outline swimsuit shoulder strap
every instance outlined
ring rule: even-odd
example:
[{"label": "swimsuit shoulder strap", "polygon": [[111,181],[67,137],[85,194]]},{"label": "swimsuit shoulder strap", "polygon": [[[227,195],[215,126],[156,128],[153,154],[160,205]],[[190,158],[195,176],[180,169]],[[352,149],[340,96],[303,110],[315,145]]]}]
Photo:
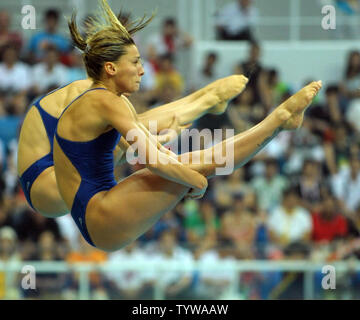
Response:
[{"label": "swimsuit shoulder strap", "polygon": [[66,107],[62,112],[59,118],[60,118],[70,105],[73,103],[82,96],[86,93],[90,91],[97,90],[108,90],[105,88],[90,88],[92,89],[88,89],[72,100]]}]

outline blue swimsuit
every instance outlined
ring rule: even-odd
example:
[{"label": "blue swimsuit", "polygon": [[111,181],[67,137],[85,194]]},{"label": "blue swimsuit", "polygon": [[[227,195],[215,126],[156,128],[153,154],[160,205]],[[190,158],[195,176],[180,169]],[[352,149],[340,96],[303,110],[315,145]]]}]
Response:
[{"label": "blue swimsuit", "polygon": [[[63,152],[75,167],[81,177],[81,182],[74,199],[71,210],[71,214],[80,231],[87,242],[94,246],[87,229],[85,221],[85,216],[87,204],[94,195],[101,191],[108,190],[116,185],[114,174],[113,151],[120,139],[120,134],[114,129],[113,129],[102,134],[93,140],[82,142],[71,141],[60,137],[55,130],[56,139]],[[90,90],[101,89],[105,88],[94,88],[86,91],[73,101],[73,102]],[[71,105],[71,102],[63,112]]]},{"label": "blue swimsuit", "polygon": [[41,100],[52,93],[65,87],[65,85],[41,97],[35,101],[33,105],[37,108],[41,116],[43,124],[46,130],[50,145],[50,152],[46,155],[32,164],[22,175],[20,178],[20,182],[26,198],[30,206],[35,210],[32,204],[30,194],[31,188],[34,182],[41,173],[46,169],[53,166],[53,140],[58,120],[56,117],[54,117],[45,111],[40,105]]}]

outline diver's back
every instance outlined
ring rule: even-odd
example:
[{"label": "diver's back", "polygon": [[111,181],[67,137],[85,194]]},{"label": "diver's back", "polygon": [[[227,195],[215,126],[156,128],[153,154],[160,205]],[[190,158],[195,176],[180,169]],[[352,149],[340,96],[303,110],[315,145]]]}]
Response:
[{"label": "diver's back", "polygon": [[52,152],[52,145],[53,137],[57,122],[57,120],[66,106],[75,98],[84,91],[91,86],[91,80],[80,80],[71,83],[68,85],[58,89],[36,100],[27,113],[21,128],[19,140],[18,153],[18,173],[20,177],[26,169],[30,167],[33,163]]}]

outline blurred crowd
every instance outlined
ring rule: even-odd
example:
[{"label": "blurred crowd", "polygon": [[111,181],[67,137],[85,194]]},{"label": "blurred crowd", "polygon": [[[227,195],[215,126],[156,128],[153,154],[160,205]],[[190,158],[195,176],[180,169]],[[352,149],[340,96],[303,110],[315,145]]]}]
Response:
[{"label": "blurred crowd", "polygon": [[[324,99],[316,98],[306,113],[303,127],[295,132],[283,132],[250,162],[229,176],[220,176],[210,180],[207,195],[201,200],[185,200],[164,216],[145,234],[124,249],[114,253],[105,253],[91,247],[83,240],[69,215],[56,219],[48,219],[34,212],[27,203],[17,178],[17,139],[23,118],[35,98],[72,81],[87,78],[79,52],[73,48],[68,37],[58,32],[60,12],[50,8],[45,14],[43,28],[25,42],[21,34],[10,30],[10,16],[6,10],[0,10],[0,262],[27,261],[65,261],[70,264],[78,262],[167,261],[183,265],[197,261],[209,266],[220,260],[230,264],[240,260],[302,260],[331,262],[341,260],[356,261],[360,253],[360,154],[359,150],[360,126],[360,51],[353,51],[348,53],[346,68],[336,81],[324,84]],[[103,273],[95,272],[89,274],[92,298],[118,298],[129,299],[154,297],[154,284],[160,282],[167,298],[234,298],[229,295],[236,281],[239,288],[236,298],[253,299],[303,298],[303,274],[291,272],[247,272],[240,275],[233,271],[210,271],[204,272],[163,272],[160,277],[156,270]],[[176,18],[170,17],[164,20],[159,31],[147,39],[136,38],[143,53],[145,74],[143,78],[141,90],[130,98],[139,112],[170,102],[205,86],[219,77],[217,52],[208,52],[196,79],[187,84],[177,68],[177,53],[193,46],[193,38],[178,28]],[[195,122],[194,127],[216,129],[234,128],[236,133],[249,129],[260,121],[275,107],[295,92],[293,85],[282,81],[276,69],[266,68],[261,63],[261,44],[255,42],[249,30],[240,25],[236,32],[225,28],[226,19],[219,16],[218,31],[225,38],[249,41],[249,54],[227,73],[246,74],[250,79],[245,91],[230,102],[227,111],[221,116],[207,115]],[[5,274],[0,272],[0,298],[76,298],[80,278],[75,274],[48,273],[37,275],[37,290],[22,290],[17,276],[6,280],[12,281],[11,292],[5,292]],[[343,275],[338,275],[336,297],[358,297],[359,274],[352,270]],[[319,297],[333,294],[320,290],[321,270],[315,277],[315,289]],[[125,177],[139,168],[125,165],[118,169],[118,176]],[[228,7],[224,12],[241,15]],[[246,7],[251,1],[241,0],[241,6]],[[123,14],[122,21],[126,22],[130,14]],[[303,79],[305,84],[318,79]],[[256,16],[255,8],[250,14]]]}]

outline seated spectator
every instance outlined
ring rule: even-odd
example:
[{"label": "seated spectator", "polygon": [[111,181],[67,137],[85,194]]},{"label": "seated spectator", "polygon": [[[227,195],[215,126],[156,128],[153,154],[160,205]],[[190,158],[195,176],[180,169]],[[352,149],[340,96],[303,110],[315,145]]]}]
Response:
[{"label": "seated spectator", "polygon": [[351,238],[356,238],[356,239],[360,238],[360,205],[355,211],[353,216],[348,219],[348,237]]},{"label": "seated spectator", "polygon": [[256,124],[262,119],[266,116],[266,110],[260,103],[254,104],[254,92],[251,87],[247,87],[242,93],[231,102],[230,106],[227,110],[227,115],[230,123],[235,130],[235,134],[242,132],[247,130]]},{"label": "seated spectator", "polygon": [[6,10],[2,9],[1,11],[0,9],[0,62],[2,61],[3,57],[3,53],[6,47],[10,46],[15,48],[17,52],[21,52],[23,41],[22,37],[20,33],[14,31],[10,31],[11,20],[9,14]]},{"label": "seated spectator", "polygon": [[[135,271],[131,270],[124,270],[111,272],[105,274],[115,288],[115,295],[117,299],[149,299],[153,298],[153,284],[156,279],[156,271],[155,273],[150,270]],[[137,241],[134,241],[123,249],[113,253],[111,253],[108,260],[110,265],[113,263],[119,264],[129,261],[142,264],[146,261],[149,261],[150,257],[146,254],[144,250],[140,248]]]},{"label": "seated spectator", "polygon": [[[286,163],[284,163],[284,172],[289,176],[297,175],[301,172],[305,159],[312,159],[319,162],[323,162],[326,157],[326,153],[322,137],[320,137],[312,132],[311,121],[308,121],[308,117],[305,117],[301,130],[290,132],[286,132],[290,137],[289,144],[285,149]],[[282,134],[278,136],[284,136]]]},{"label": "seated spectator", "polygon": [[341,124],[345,112],[344,107],[341,103],[341,99],[339,89],[337,85],[329,85],[326,89],[325,95],[326,99],[324,104],[318,104],[308,109],[307,114],[311,122],[313,132],[318,134],[319,136],[324,137],[330,133],[332,127]]},{"label": "seated spectator", "polygon": [[300,241],[309,241],[312,230],[312,221],[310,213],[305,209],[299,205],[299,198],[297,193],[294,189],[290,188],[284,191],[282,204],[272,211],[268,219],[268,227],[271,241],[275,244],[283,248],[293,242]]},{"label": "seated spectator", "polygon": [[[14,150],[12,150],[8,153],[7,160],[7,164],[6,169],[4,172],[4,178],[6,186],[5,191],[5,195],[11,196],[11,195],[15,194],[15,192],[18,182],[17,166],[16,155]],[[17,145],[14,140],[15,147],[17,147]]]},{"label": "seated spectator", "polygon": [[310,212],[311,212],[317,209],[319,204],[320,204],[321,198],[322,184],[323,186],[319,163],[313,160],[308,159],[304,162],[302,170],[297,182],[295,183],[295,187],[297,191],[300,196],[301,205],[305,208]]},{"label": "seated spectator", "polygon": [[253,104],[261,103],[265,108],[268,112],[273,107],[272,102],[268,96],[269,89],[269,85],[267,73],[260,60],[261,52],[261,48],[259,44],[255,42],[251,42],[250,46],[247,60],[236,65],[235,68],[234,73],[239,74],[243,74],[249,78],[249,82],[247,83],[247,87],[251,87],[254,95],[253,100]]},{"label": "seated spectator", "polygon": [[[70,252],[66,257],[66,261],[70,264],[83,262],[94,263],[101,263],[106,262],[108,258],[106,253],[93,247],[87,243],[80,234],[78,237],[78,249]],[[89,274],[91,294],[92,299],[107,299],[107,294],[104,288],[104,280],[102,275],[98,272],[94,271]],[[79,283],[79,274],[76,273],[71,275],[67,282],[66,298],[73,298],[74,294],[78,287]]]},{"label": "seated spectator", "polygon": [[180,97],[184,90],[184,80],[180,73],[176,69],[173,64],[173,58],[169,55],[165,55],[160,57],[159,62],[159,70],[155,76],[155,89],[157,93],[159,93],[169,87],[174,88],[175,99]]},{"label": "seated spectator", "polygon": [[31,84],[31,76],[29,67],[23,63],[18,60],[18,53],[17,49],[13,46],[10,45],[3,48],[2,53],[2,61],[0,64],[0,90],[11,92],[24,91],[29,89]]},{"label": "seated spectator", "polygon": [[40,94],[47,93],[50,87],[54,86],[58,87],[66,84],[68,79],[67,76],[67,68],[60,63],[59,58],[59,54],[56,48],[51,46],[46,49],[45,53],[44,62],[39,63],[33,66],[33,79],[34,86],[33,88],[36,94]]},{"label": "seated spectator", "polygon": [[225,176],[221,179],[216,179],[214,182],[214,194],[216,205],[225,208],[230,208],[233,203],[234,197],[238,195],[243,196],[252,191],[251,187],[245,180],[245,168],[241,167],[235,171],[229,176]]},{"label": "seated spectator", "polygon": [[325,196],[321,204],[320,210],[312,214],[313,223],[312,236],[312,240],[315,242],[330,242],[336,238],[344,237],[347,235],[348,227],[346,219],[341,213],[337,205],[337,202],[333,195],[328,193]]},{"label": "seated spectator", "polygon": [[229,266],[236,263],[235,257],[218,242],[216,238],[208,238],[199,243],[199,247],[195,249],[194,257],[199,265],[206,268],[206,270],[196,272],[196,277],[194,292],[195,299],[235,299],[239,297],[234,290],[234,284],[237,279],[237,271],[233,269],[225,269],[212,270],[206,267],[216,264],[220,262]]},{"label": "seated spectator", "polygon": [[343,81],[341,86],[343,94],[349,99],[355,99],[360,98],[360,94],[358,89],[360,85],[360,52],[356,50],[349,52]]},{"label": "seated spectator", "polygon": [[290,86],[279,78],[278,70],[274,69],[270,69],[266,71],[267,84],[268,90],[268,100],[269,98],[268,104],[272,107],[274,107],[278,105],[282,102],[282,98],[286,93],[290,91]]},{"label": "seated spectator", "polygon": [[58,32],[59,17],[60,13],[55,9],[48,9],[44,15],[44,20],[45,26],[44,30],[39,32],[32,36],[29,42],[28,49],[28,59],[30,63],[37,63],[43,60],[49,47],[57,49],[61,55],[67,54],[70,49],[70,45],[68,37],[65,37]]},{"label": "seated spectator", "polygon": [[55,219],[46,218],[40,214],[35,214],[33,210],[28,206],[24,198],[20,201],[19,197],[12,197],[12,204],[9,210],[9,214],[14,217],[13,224],[14,228],[18,235],[19,239],[22,243],[22,246],[26,252],[24,252],[24,259],[29,261],[29,256],[33,254],[34,246],[39,240],[41,235],[46,231],[48,231],[55,236],[55,239],[58,244],[60,244],[62,240],[62,236],[60,233],[58,223]]},{"label": "seated spectator", "polygon": [[[180,247],[176,242],[176,238],[173,232],[169,231],[165,231],[161,236],[158,245],[158,249],[154,256],[155,261],[164,262],[166,261],[175,264],[180,264],[185,266],[193,263],[193,257],[190,251]],[[165,289],[165,299],[183,299],[189,296],[191,287],[192,277],[192,273],[186,271],[169,270],[157,277],[157,282]]]},{"label": "seated spectator", "polygon": [[197,74],[195,81],[195,83],[193,83],[193,89],[194,91],[202,88],[214,81],[220,78],[217,68],[218,56],[215,52],[208,52],[206,55],[201,68]]},{"label": "seated spectator", "polygon": [[348,167],[350,157],[355,154],[358,148],[357,144],[354,144],[353,141],[354,137],[351,136],[352,133],[351,128],[349,128],[346,124],[342,123],[331,128],[331,130],[324,138],[324,143],[325,157],[327,168],[333,176],[340,170],[344,167]]},{"label": "seated spectator", "polygon": [[209,238],[213,239],[216,238],[216,234],[219,224],[214,207],[210,201],[203,200],[200,203],[196,201],[192,200],[186,200],[184,204],[185,213],[186,213],[184,224],[185,225],[186,235],[187,240],[190,246],[197,246],[203,241]]},{"label": "seated spectator", "polygon": [[[36,277],[36,290],[24,290],[24,295],[28,298],[53,299],[57,299],[61,298],[61,290],[64,283],[65,278],[65,274],[56,272],[44,273],[37,272]],[[30,261],[62,261],[64,257],[60,251],[60,247],[55,241],[55,237],[53,233],[49,231],[45,231],[40,234],[39,239],[36,250],[29,258]]]},{"label": "seated spectator", "polygon": [[150,229],[143,235],[138,240],[145,244],[148,242],[155,241],[159,241],[160,237],[164,231],[170,231],[174,233],[178,241],[183,242],[186,240],[186,234],[183,225],[183,220],[182,222],[183,217],[180,217],[177,211],[179,210],[179,205],[172,210],[165,214],[156,222],[154,226]]},{"label": "seated spectator", "polygon": [[7,158],[7,151],[9,150],[9,146],[17,139],[18,135],[18,130],[22,119],[18,112],[21,108],[20,102],[17,98],[20,98],[20,93],[18,97],[12,97],[16,100],[14,105],[6,104],[6,111],[9,113],[0,118],[0,149],[1,147],[0,153],[5,152],[0,155],[4,157],[1,160],[0,168],[3,163],[6,164]]},{"label": "seated spectator", "polygon": [[[296,271],[290,271],[282,273],[281,279],[275,286],[271,291],[269,295],[269,299],[276,300],[274,299],[285,300],[297,300],[304,299],[304,273]],[[293,261],[300,260],[307,260],[311,252],[311,248],[306,243],[300,242],[295,242],[290,244],[285,248],[284,252],[285,256],[285,260]]]},{"label": "seated spectator", "polygon": [[221,218],[220,231],[220,238],[223,242],[225,239],[228,243],[232,243],[236,246],[238,257],[242,259],[254,259],[256,253],[255,244],[258,226],[258,221],[256,217],[256,214],[246,207],[245,200],[243,195],[236,195],[234,199],[233,209],[223,214]]},{"label": "seated spectator", "polygon": [[254,40],[253,29],[256,25],[258,20],[258,10],[254,6],[251,0],[237,0],[229,3],[224,7],[217,13],[216,22],[217,34],[219,40],[247,40],[252,41]]},{"label": "seated spectator", "polygon": [[86,79],[87,75],[82,58],[82,55],[80,51],[76,49],[73,49],[69,54],[68,59],[69,57],[69,67],[67,70],[68,72],[66,82],[69,83],[78,80]]},{"label": "seated spectator", "polygon": [[[7,226],[0,228],[0,262],[4,263],[20,262],[21,258],[17,250],[17,236],[15,231],[11,227]],[[20,286],[19,273],[11,271],[7,271],[8,274],[3,273],[5,272],[0,271],[0,299],[11,299],[11,300],[20,298],[20,292],[19,288]]]},{"label": "seated spectator", "polygon": [[256,177],[251,181],[251,185],[255,191],[259,204],[260,209],[264,210],[268,212],[278,206],[281,202],[282,198],[282,194],[285,189],[289,183],[287,177],[279,173],[278,165],[276,159],[269,159],[265,161],[265,175]]},{"label": "seated spectator", "polygon": [[351,215],[356,209],[360,204],[360,159],[356,156],[352,156],[350,159],[350,165],[342,168],[335,174],[331,175],[331,188],[336,197],[343,202],[348,214]]},{"label": "seated spectator", "polygon": [[178,28],[176,20],[173,18],[166,18],[163,22],[162,29],[161,33],[156,33],[152,35],[149,39],[147,43],[147,47],[146,52],[147,59],[153,66],[156,72],[159,70],[159,64],[158,57],[168,55],[175,58],[177,53],[179,49],[184,48],[189,48],[192,44],[193,41],[191,36],[180,30]]}]

